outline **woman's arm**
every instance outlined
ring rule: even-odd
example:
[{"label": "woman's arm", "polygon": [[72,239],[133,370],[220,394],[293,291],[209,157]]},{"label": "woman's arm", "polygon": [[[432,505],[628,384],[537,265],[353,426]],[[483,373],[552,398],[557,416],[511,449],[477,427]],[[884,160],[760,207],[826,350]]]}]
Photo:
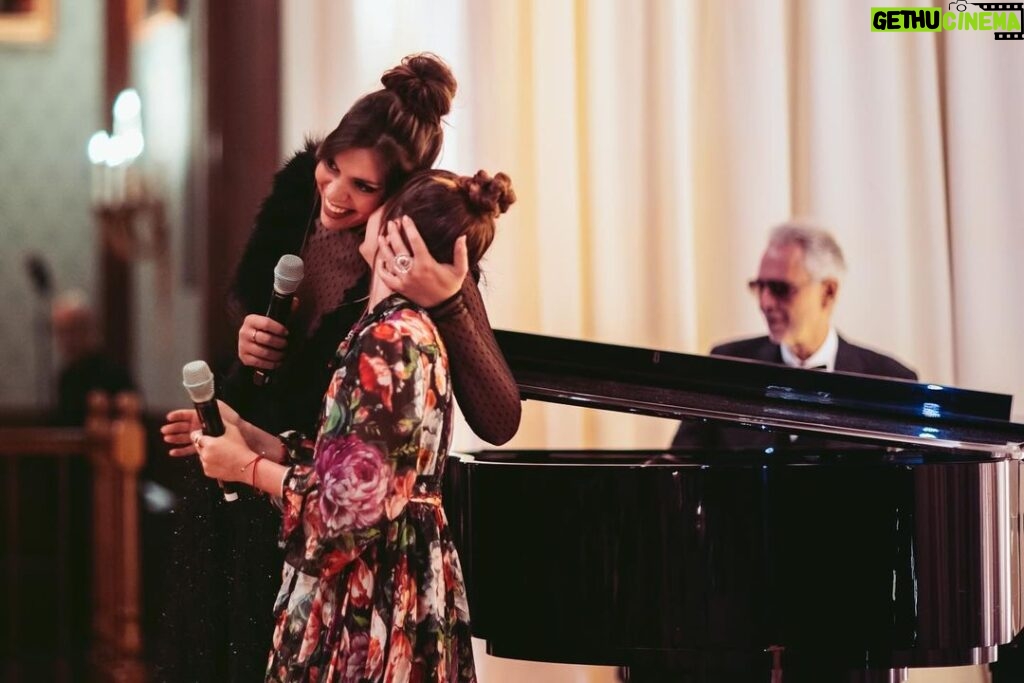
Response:
[{"label": "woman's arm", "polygon": [[496,341],[478,288],[472,278],[466,278],[460,291],[454,297],[430,310],[432,318],[439,329],[448,350],[455,395],[469,426],[483,439],[495,445],[501,445],[513,437],[519,428],[521,416],[521,403],[518,387]]}]

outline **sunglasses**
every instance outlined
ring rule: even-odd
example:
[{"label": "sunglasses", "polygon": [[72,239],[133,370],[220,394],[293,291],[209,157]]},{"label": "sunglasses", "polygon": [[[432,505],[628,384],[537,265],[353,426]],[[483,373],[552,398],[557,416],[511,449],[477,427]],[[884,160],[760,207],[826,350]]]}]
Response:
[{"label": "sunglasses", "polygon": [[782,280],[760,279],[753,279],[748,282],[748,286],[751,292],[758,296],[766,289],[771,295],[771,296],[779,300],[787,300],[794,296],[808,282],[798,285]]}]

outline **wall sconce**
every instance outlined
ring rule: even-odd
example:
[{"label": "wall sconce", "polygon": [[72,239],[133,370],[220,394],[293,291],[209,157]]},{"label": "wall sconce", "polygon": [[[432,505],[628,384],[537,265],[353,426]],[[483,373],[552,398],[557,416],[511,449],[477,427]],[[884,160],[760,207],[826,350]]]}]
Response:
[{"label": "wall sconce", "polygon": [[146,146],[142,126],[142,102],[136,89],[127,89],[118,94],[113,106],[113,133],[98,131],[92,135],[87,146],[87,152],[91,165],[91,199],[93,210],[99,222],[104,242],[120,259],[127,261],[149,258],[166,254],[167,232],[164,204],[158,181],[139,161]]}]

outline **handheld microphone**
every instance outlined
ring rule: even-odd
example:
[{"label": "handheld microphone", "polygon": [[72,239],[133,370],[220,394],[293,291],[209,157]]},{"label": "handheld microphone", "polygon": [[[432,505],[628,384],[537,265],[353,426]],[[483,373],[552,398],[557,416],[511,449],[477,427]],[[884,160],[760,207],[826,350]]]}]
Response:
[{"label": "handheld microphone", "polygon": [[[304,264],[301,258],[292,254],[285,254],[279,260],[274,270],[274,286],[266,316],[285,326],[291,312],[293,297],[304,276]],[[272,370],[257,369],[253,376],[253,381],[256,386],[263,386],[271,382]]]},{"label": "handheld microphone", "polygon": [[[185,364],[182,370],[183,384],[194,404],[204,435],[221,436],[226,432],[215,397],[214,382],[213,374],[205,361],[197,360]],[[234,502],[239,498],[233,482],[222,482],[218,480],[225,501]]]}]

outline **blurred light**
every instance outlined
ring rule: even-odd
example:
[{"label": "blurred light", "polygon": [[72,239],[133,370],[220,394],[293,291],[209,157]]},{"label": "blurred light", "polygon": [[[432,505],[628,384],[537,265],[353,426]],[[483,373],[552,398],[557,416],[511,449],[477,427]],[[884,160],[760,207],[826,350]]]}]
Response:
[{"label": "blurred light", "polygon": [[130,159],[131,148],[126,136],[116,134],[109,138],[109,142],[107,150],[107,155],[105,160],[107,165],[112,167],[122,165]]},{"label": "blurred light", "polygon": [[924,403],[922,406],[922,412],[923,416],[928,417],[936,418],[941,417],[941,410],[939,404],[933,403]]},{"label": "blurred light", "polygon": [[123,142],[125,153],[129,162],[137,159],[142,153],[145,147],[144,138],[141,130],[131,130],[120,136]]},{"label": "blurred light", "polygon": [[144,506],[147,512],[158,514],[172,512],[177,504],[178,499],[174,492],[158,483],[146,480],[139,483]]},{"label": "blurred light", "polygon": [[110,145],[110,139],[107,131],[98,131],[90,137],[87,147],[87,152],[90,162],[94,164],[100,164],[106,162]]},{"label": "blurred light", "polygon": [[937,390],[943,390],[944,387],[943,387],[939,385],[932,384],[927,385],[927,389],[939,391]]},{"label": "blurred light", "polygon": [[147,197],[147,182],[142,169],[135,167],[135,163],[142,155],[146,147],[142,128],[141,97],[135,89],[129,88],[119,92],[112,107],[113,119],[113,132],[99,131],[92,136],[87,147],[88,156],[93,166],[91,173],[91,196],[94,204],[101,207],[123,207],[129,205],[136,206]]},{"label": "blurred light", "polygon": [[141,100],[137,91],[133,88],[129,88],[121,91],[115,100],[113,111],[115,122],[127,122],[140,117],[141,112]]}]

